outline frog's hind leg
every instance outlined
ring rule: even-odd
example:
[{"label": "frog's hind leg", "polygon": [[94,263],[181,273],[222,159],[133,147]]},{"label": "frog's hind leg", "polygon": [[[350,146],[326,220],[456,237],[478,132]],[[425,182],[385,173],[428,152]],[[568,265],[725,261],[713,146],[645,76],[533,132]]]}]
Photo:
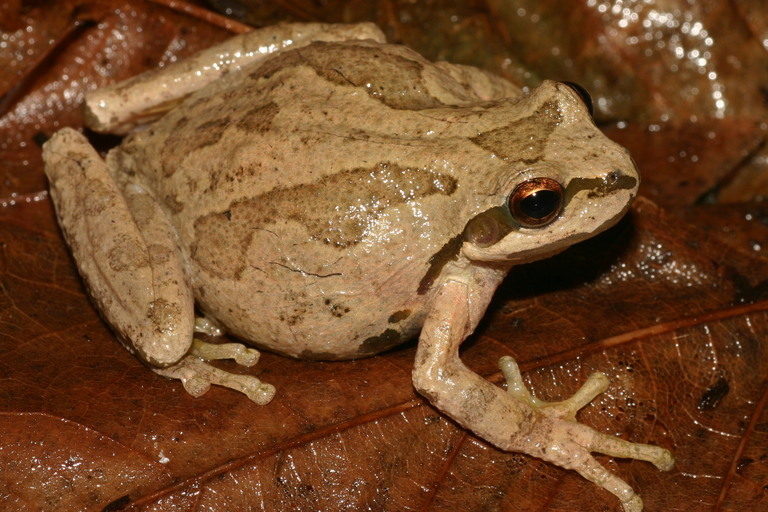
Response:
[{"label": "frog's hind leg", "polygon": [[203,383],[224,385],[257,397],[260,403],[265,403],[274,393],[274,389],[249,376],[234,376],[208,366],[192,347],[194,328],[194,299],[188,282],[175,232],[154,198],[140,186],[129,184],[121,190],[115,182],[105,163],[83,135],[66,127],[54,135],[44,146],[45,171],[50,181],[50,191],[62,230],[91,296],[102,314],[129,350],[136,353],[154,369],[164,375],[188,380],[195,376],[194,389],[199,396],[206,388]]},{"label": "frog's hind leg", "polygon": [[575,413],[605,389],[607,380],[604,376],[591,378],[573,398],[556,404],[549,404],[535,399],[524,386],[517,367],[511,359],[503,359],[502,368],[509,381],[508,393],[468,369],[458,357],[459,344],[476,326],[487,303],[477,299],[483,294],[471,293],[468,283],[450,280],[443,284],[433,302],[420,337],[412,378],[416,389],[438,408],[462,425],[503,450],[522,452],[578,472],[582,476],[617,496],[626,512],[642,511],[642,501],[630,486],[595,460],[590,452],[597,452],[619,457],[649,461],[662,470],[671,469],[674,460],[668,450],[650,445],[632,443],[603,434],[575,421]]},{"label": "frog's hind leg", "polygon": [[86,124],[95,131],[122,134],[127,133],[137,126],[149,123],[174,107],[190,94],[229,73],[265,59],[274,53],[289,48],[301,47],[315,41],[340,41],[369,39],[384,43],[386,37],[373,23],[344,24],[295,23],[271,26],[238,35],[176,63],[146,72],[119,83],[90,92],[86,96],[84,106]]}]

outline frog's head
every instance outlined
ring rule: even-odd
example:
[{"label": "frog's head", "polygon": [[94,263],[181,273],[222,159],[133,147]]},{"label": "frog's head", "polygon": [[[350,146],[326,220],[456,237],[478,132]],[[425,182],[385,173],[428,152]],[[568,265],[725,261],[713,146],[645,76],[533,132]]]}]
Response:
[{"label": "frog's head", "polygon": [[627,150],[606,138],[592,122],[590,101],[586,92],[574,85],[547,81],[527,96],[518,101],[514,110],[522,115],[504,127],[480,134],[474,141],[497,155],[501,153],[508,168],[493,193],[494,206],[473,217],[464,228],[462,253],[471,260],[522,263],[549,256],[612,226],[625,214],[638,189],[639,174]]}]

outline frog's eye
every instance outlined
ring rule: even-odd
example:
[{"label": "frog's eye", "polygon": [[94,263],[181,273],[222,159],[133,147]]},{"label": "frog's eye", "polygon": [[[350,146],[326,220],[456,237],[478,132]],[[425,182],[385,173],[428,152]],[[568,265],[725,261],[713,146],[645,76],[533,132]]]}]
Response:
[{"label": "frog's eye", "polygon": [[585,88],[578,84],[573,82],[568,82],[566,81],[562,83],[572,89],[581,99],[587,108],[590,116],[594,116],[594,108],[592,99],[589,93]]},{"label": "frog's eye", "polygon": [[557,181],[546,177],[536,177],[528,180],[518,185],[511,194],[509,200],[509,210],[516,222],[525,227],[542,227],[556,218],[562,209],[563,201],[563,188]]}]

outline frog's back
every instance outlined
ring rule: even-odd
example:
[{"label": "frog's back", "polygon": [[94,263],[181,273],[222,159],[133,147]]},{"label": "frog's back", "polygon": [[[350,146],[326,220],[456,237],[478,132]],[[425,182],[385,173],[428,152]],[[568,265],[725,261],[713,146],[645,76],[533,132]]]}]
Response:
[{"label": "frog's back", "polygon": [[[335,359],[370,355],[412,337],[421,325],[438,254],[460,234],[466,219],[488,207],[472,197],[463,181],[488,152],[466,140],[478,129],[462,125],[484,112],[484,107],[457,109],[452,106],[475,103],[479,99],[450,74],[403,47],[359,43],[317,44],[276,57],[256,69],[233,76],[198,93],[147,130],[131,136],[111,158],[134,170],[147,188],[152,189],[176,227],[197,298],[202,308],[239,336],[276,351],[295,356]],[[495,174],[476,172],[472,178],[479,187]]]}]

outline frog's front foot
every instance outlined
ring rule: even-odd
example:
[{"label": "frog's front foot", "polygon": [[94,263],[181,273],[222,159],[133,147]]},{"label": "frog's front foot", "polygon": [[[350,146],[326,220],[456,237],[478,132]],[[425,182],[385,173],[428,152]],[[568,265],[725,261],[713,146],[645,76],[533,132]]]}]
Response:
[{"label": "frog's front foot", "polygon": [[[569,399],[559,402],[544,402],[533,397],[525,386],[517,364],[511,357],[502,357],[499,364],[507,382],[508,393],[537,410],[545,417],[536,424],[536,431],[531,433],[532,438],[538,439],[538,449],[526,450],[530,454],[577,472],[587,479],[617,496],[621,502],[625,512],[639,512],[643,508],[641,499],[628,484],[607,470],[590,455],[592,451],[616,457],[643,460],[651,463],[661,470],[670,470],[674,464],[673,456],[668,450],[655,446],[630,442],[598,432],[575,421],[575,416],[578,411],[607,389],[609,382],[607,377],[600,373],[593,373],[584,385]],[[541,442],[539,435],[546,438],[546,442]]]},{"label": "frog's front foot", "polygon": [[254,366],[259,358],[259,351],[237,343],[213,344],[194,339],[189,352],[177,363],[167,367],[153,369],[157,374],[167,377],[180,380],[188,393],[195,397],[201,396],[209,390],[211,385],[219,385],[241,392],[258,405],[265,405],[273,399],[276,391],[274,386],[262,382],[255,376],[232,374],[212,366],[206,361],[221,359],[233,359],[239,364],[246,366]]},{"label": "frog's front foot", "polygon": [[486,304],[474,299],[479,295],[472,295],[467,284],[457,279],[445,281],[436,295],[420,337],[413,372],[414,387],[440,410],[500,449],[525,453],[579,473],[583,477],[617,496],[626,512],[642,511],[642,501],[629,485],[602,466],[590,453],[597,452],[612,456],[649,461],[662,470],[672,469],[674,461],[669,451],[659,447],[628,442],[596,431],[575,421],[575,413],[608,387],[608,378],[597,373],[569,400],[550,404],[534,398],[524,385],[518,367],[512,358],[501,358],[501,368],[508,381],[508,391],[504,391],[465,366],[458,356],[458,346],[474,328],[480,316],[472,311],[486,308]]}]

